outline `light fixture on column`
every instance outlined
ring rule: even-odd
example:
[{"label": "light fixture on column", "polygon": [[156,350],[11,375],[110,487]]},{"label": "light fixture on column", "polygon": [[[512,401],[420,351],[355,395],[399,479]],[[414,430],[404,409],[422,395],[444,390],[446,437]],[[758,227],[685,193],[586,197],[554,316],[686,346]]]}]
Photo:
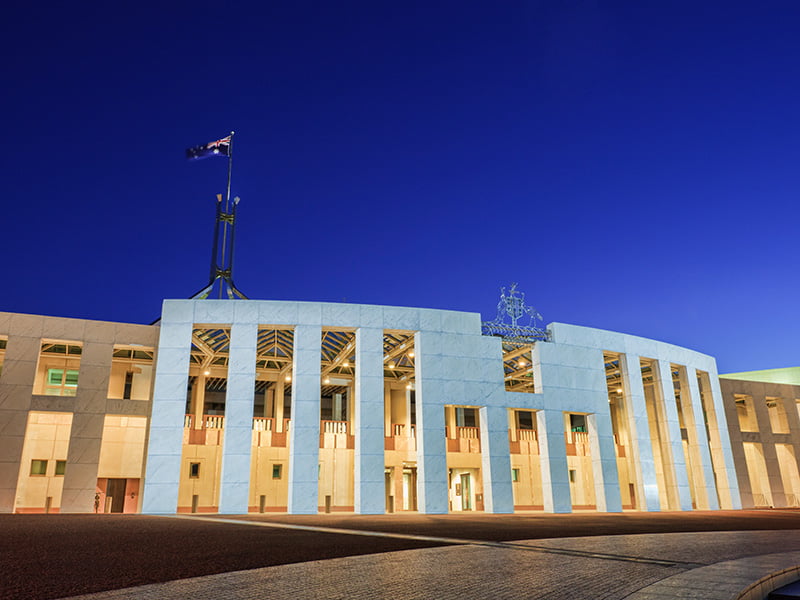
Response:
[{"label": "light fixture on column", "polygon": [[285,377],[285,381],[287,382],[291,382],[292,379],[290,375],[286,375]]},{"label": "light fixture on column", "polygon": [[204,371],[204,375],[207,376],[209,376],[211,374],[209,370],[205,370],[207,371]]}]

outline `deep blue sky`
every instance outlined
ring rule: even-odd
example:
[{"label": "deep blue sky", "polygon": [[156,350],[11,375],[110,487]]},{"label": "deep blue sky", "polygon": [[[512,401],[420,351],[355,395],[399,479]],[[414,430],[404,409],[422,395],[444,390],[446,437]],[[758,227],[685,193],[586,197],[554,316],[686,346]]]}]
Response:
[{"label": "deep blue sky", "polygon": [[500,287],[515,280],[548,322],[559,321],[616,330],[672,342],[717,356],[720,372],[799,365],[800,128],[800,4],[789,2],[370,2],[221,3],[18,3],[4,9],[2,79],[5,274],[0,295],[0,310],[147,323],[158,316],[162,298],[186,298],[207,283],[215,194],[224,191],[226,160],[185,161],[183,150],[236,131],[233,192],[242,197],[237,244],[236,284],[251,298],[340,301],[469,310],[493,319]]}]

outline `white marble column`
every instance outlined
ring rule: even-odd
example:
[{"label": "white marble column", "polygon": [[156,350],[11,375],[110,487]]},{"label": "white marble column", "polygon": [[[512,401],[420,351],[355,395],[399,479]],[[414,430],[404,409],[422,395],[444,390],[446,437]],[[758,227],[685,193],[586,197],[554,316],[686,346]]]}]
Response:
[{"label": "white marble column", "polygon": [[544,510],[551,513],[572,513],[572,501],[571,497],[564,431],[564,415],[562,410],[543,409],[536,412],[538,436]]},{"label": "white marble column", "polygon": [[622,512],[622,507],[613,433],[613,429],[609,412],[595,414],[587,414],[586,418],[588,429],[588,434],[592,463],[596,508],[598,512]]},{"label": "white marble column", "polygon": [[414,337],[415,351],[416,413],[416,428],[418,475],[418,508],[421,513],[432,514],[444,514],[448,512],[448,481],[445,438],[444,405],[445,394],[442,370],[442,360],[441,351],[437,346],[437,332],[417,332]]},{"label": "white marble column", "polygon": [[[620,366],[623,383],[623,395],[626,405],[626,414],[633,462],[636,468],[636,489],[638,500],[637,508],[643,508],[649,511],[660,511],[659,491],[651,439],[644,391],[641,373],[640,356],[623,353],[620,357]],[[645,507],[640,506],[643,498]]]},{"label": "white marble column", "polygon": [[[681,399],[688,432],[688,440],[690,449],[699,460],[699,464],[696,468],[700,470],[696,475],[695,479],[696,483],[695,488],[699,491],[702,485],[702,493],[698,493],[697,509],[719,509],[719,508],[709,444],[702,407],[702,403],[695,369],[691,367],[686,367],[681,370]],[[691,406],[691,423],[687,420],[686,410],[687,406]]]},{"label": "white marble column", "polygon": [[362,327],[356,330],[355,393],[354,509],[356,514],[382,514],[386,512],[385,500],[384,457],[384,408],[383,329]]},{"label": "white marble column", "polygon": [[288,493],[288,513],[293,514],[316,514],[318,510],[318,493],[321,373],[321,327],[314,325],[298,325],[294,332],[292,399],[292,408],[290,434]]},{"label": "white marble column", "polygon": [[175,514],[177,509],[182,451],[184,422],[192,331],[192,313],[189,309],[180,321],[174,317],[161,323],[153,397],[153,403],[150,424],[142,505],[142,512],[146,514]]},{"label": "white marble column", "polygon": [[662,448],[662,454],[669,453],[664,462],[665,478],[669,485],[673,485],[676,492],[680,510],[692,510],[692,500],[683,447],[679,420],[675,398],[675,394],[670,362],[657,359],[654,371],[654,384],[660,392],[655,395],[661,403],[665,417],[664,429],[668,437]]},{"label": "white marble column", "polygon": [[239,323],[233,322],[231,330],[227,386],[225,405],[225,415],[220,482],[219,512],[223,514],[247,514],[248,504],[250,484],[250,466],[252,451],[252,435],[257,335],[258,325],[254,323]]},{"label": "white marble column", "polygon": [[[705,393],[709,395],[706,406],[706,413],[709,420],[714,426],[712,430],[712,439],[717,438],[719,445],[719,453],[722,459],[717,467],[717,482],[721,508],[726,509],[738,510],[742,508],[738,485],[738,480],[733,459],[731,444],[719,380],[715,366],[713,371],[700,374]],[[738,427],[738,423],[731,423],[730,428]]]},{"label": "white marble column", "polygon": [[480,423],[482,470],[485,512],[499,514],[514,513],[514,508],[508,435],[508,409],[504,407],[484,407],[480,407],[479,416]]}]

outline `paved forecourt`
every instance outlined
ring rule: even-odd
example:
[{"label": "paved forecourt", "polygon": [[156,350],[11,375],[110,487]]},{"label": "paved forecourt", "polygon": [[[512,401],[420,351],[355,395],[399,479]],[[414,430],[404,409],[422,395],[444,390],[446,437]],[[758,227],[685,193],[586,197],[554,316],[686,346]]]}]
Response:
[{"label": "paved forecourt", "polygon": [[[339,558],[212,575],[76,597],[72,600],[167,600],[185,598],[249,599],[259,597],[298,599],[393,597],[415,599],[512,598],[551,599],[604,599],[657,600],[695,598],[760,600],[771,590],[800,577],[800,534],[795,531],[741,531],[647,534],[501,542],[476,540],[458,545]],[[776,572],[783,572],[783,578],[760,583]],[[402,536],[395,533],[373,535]]]},{"label": "paved forecourt", "polygon": [[[134,587],[131,598],[154,592],[159,598],[190,593],[197,597],[230,597],[240,588],[246,598],[250,584],[258,586],[271,596],[324,597],[369,594],[402,588],[401,596],[422,597],[437,589],[444,598],[452,590],[489,594],[498,586],[500,596],[523,585],[529,597],[545,597],[569,589],[573,597],[622,597],[620,593],[640,593],[655,584],[677,586],[675,578],[730,561],[781,553],[783,558],[758,559],[772,564],[788,564],[785,553],[800,551],[800,510],[767,510],[602,514],[598,513],[499,515],[283,515],[195,515],[160,517],[137,515],[0,515],[0,562],[14,567],[0,570],[0,600],[36,598],[44,600]],[[307,583],[298,590],[293,578],[301,574]],[[127,591],[112,592],[126,598]]]}]

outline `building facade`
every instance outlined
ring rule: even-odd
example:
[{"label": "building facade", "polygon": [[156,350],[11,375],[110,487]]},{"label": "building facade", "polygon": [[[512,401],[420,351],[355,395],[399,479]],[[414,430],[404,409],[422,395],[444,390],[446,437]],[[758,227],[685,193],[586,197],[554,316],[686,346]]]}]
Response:
[{"label": "building facade", "polygon": [[[142,512],[147,514],[281,512],[300,514],[340,511],[373,514],[413,511],[435,514],[470,510],[488,513],[711,509],[761,505],[760,472],[749,473],[734,396],[728,402],[712,357],[666,343],[618,333],[558,323],[547,326],[547,339],[528,343],[482,334],[480,314],[439,310],[325,303],[235,300],[165,300],[159,324],[150,326],[0,313],[0,512]],[[799,499],[797,465],[783,459],[796,456],[800,419],[795,408],[784,433],[774,433],[776,468],[768,451],[763,473],[784,493],[770,492],[769,504],[783,507]],[[797,385],[780,393],[786,408],[799,397]],[[768,435],[761,417],[759,435]]]}]

